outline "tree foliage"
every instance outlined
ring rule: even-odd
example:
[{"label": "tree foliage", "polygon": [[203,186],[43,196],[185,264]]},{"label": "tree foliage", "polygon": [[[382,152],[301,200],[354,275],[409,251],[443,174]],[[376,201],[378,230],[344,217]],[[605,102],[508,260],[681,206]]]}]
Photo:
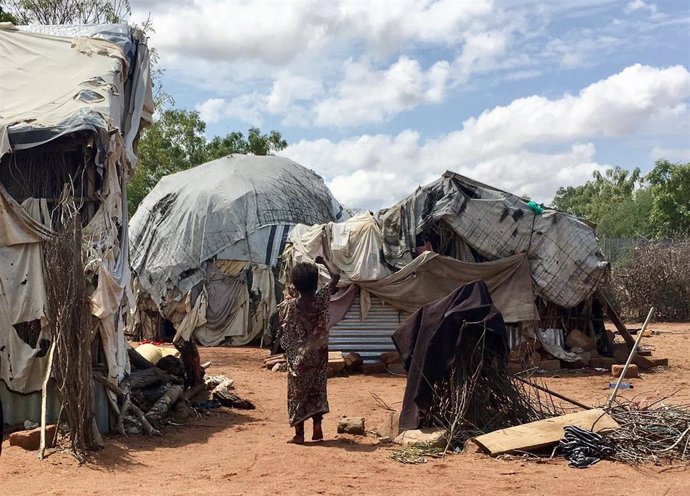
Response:
[{"label": "tree foliage", "polygon": [[142,133],[138,146],[138,154],[139,160],[133,177],[128,187],[128,196],[129,210],[132,215],[138,205],[163,176],[195,166],[204,162],[206,157],[206,140],[204,134],[207,125],[200,119],[198,112],[182,110],[166,110],[160,116],[156,123],[145,129]]},{"label": "tree foliage", "polygon": [[614,237],[633,237],[638,236],[649,238],[668,236],[690,232],[690,164],[674,164],[664,160],[656,161],[655,168],[646,176],[642,176],[639,167],[629,171],[618,167],[608,170],[603,174],[595,172],[592,180],[583,185],[575,187],[559,188],[553,201],[553,206],[560,210],[590,221],[597,223],[597,234]]},{"label": "tree foliage", "polygon": [[682,164],[674,164],[663,159],[656,162],[654,169],[646,177],[651,189],[653,199],[651,210],[651,220],[655,230],[655,234],[660,237],[667,237],[677,235],[690,235],[690,163]]},{"label": "tree foliage", "polygon": [[235,153],[243,154],[266,155],[272,155],[281,150],[287,147],[287,143],[279,132],[273,130],[268,134],[262,134],[259,128],[250,128],[246,139],[242,132],[232,132],[224,137],[215,136],[208,144],[208,159],[211,160]]},{"label": "tree foliage", "polygon": [[268,134],[262,134],[258,128],[250,128],[246,138],[242,132],[233,132],[223,137],[215,137],[209,141],[205,137],[206,125],[196,111],[170,109],[164,111],[153,125],[143,131],[138,147],[139,162],[128,188],[129,211],[132,216],[143,199],[163,176],[188,169],[209,161],[234,153],[261,155],[270,155],[285,148],[287,143],[279,132],[273,130]]},{"label": "tree foliage", "polygon": [[6,0],[4,10],[13,16],[16,21],[21,24],[82,24],[115,23],[121,22],[131,14],[129,0]]}]

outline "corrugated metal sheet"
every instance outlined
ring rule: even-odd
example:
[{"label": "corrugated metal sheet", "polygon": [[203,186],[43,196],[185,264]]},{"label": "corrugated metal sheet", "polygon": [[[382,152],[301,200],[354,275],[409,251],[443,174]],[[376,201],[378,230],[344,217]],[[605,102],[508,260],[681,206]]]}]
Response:
[{"label": "corrugated metal sheet", "polygon": [[344,353],[355,352],[359,353],[367,363],[380,361],[380,354],[387,351],[396,351],[391,337],[401,321],[405,319],[407,315],[390,306],[385,304],[378,298],[372,296],[370,310],[366,320],[361,320],[361,307],[359,295],[357,295],[353,303],[343,319],[330,330],[329,347],[330,351],[340,351]]},{"label": "corrugated metal sheet", "polygon": [[[5,424],[18,424],[22,423],[26,420],[37,423],[40,422],[41,404],[41,392],[36,392],[25,395],[13,392],[8,389],[3,381],[0,381],[0,397],[2,401]],[[48,389],[47,414],[47,422],[54,423],[57,418],[60,406],[55,391],[54,382],[50,381]]]},{"label": "corrugated metal sheet", "polygon": [[[562,348],[565,346],[565,341],[564,334],[562,329],[538,329],[541,341],[543,342],[552,344]],[[509,325],[505,325],[508,332],[509,346],[511,350],[526,339],[525,338],[517,326]]]},{"label": "corrugated metal sheet", "polygon": [[[22,424],[27,420],[36,423],[40,423],[41,407],[41,391],[28,394],[20,394],[9,390],[3,381],[0,381],[0,398],[2,402],[4,418],[4,424]],[[94,382],[96,420],[99,430],[103,433],[109,432],[109,408],[105,388],[100,383]],[[56,423],[59,412],[60,406],[56,393],[54,381],[52,380],[48,384],[47,423]]]}]

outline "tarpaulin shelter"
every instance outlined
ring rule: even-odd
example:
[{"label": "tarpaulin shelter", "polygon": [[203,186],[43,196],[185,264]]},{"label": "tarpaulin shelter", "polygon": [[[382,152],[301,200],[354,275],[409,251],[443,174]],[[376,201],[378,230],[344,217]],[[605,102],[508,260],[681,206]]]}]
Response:
[{"label": "tarpaulin shelter", "polygon": [[129,366],[125,348],[123,316],[132,300],[127,294],[130,281],[128,254],[126,184],[136,164],[135,146],[141,129],[151,121],[153,108],[149,53],[143,33],[124,24],[69,26],[14,26],[9,23],[0,23],[0,387],[9,423],[37,417],[39,396],[33,393],[40,390],[47,364],[46,348],[52,340],[47,325],[47,298],[43,244],[54,236],[53,225],[61,199],[69,198],[79,211],[82,222],[84,273],[94,325],[95,365],[102,364],[108,379],[114,383],[123,378]]},{"label": "tarpaulin shelter", "polygon": [[[323,244],[330,247],[329,257],[345,272],[340,285],[349,289],[334,297],[332,303],[331,347],[336,350],[361,352],[370,360],[393,347],[389,337],[402,319],[422,306],[445,296],[461,285],[480,279],[486,282],[493,300],[511,330],[513,344],[526,334],[535,337],[542,328],[545,347],[565,360],[575,359],[557,346],[561,343],[549,337],[556,326],[561,327],[561,317],[551,319],[552,308],[571,310],[581,330],[590,323],[592,297],[603,279],[608,264],[599,251],[593,227],[574,217],[551,209],[545,209],[522,198],[448,171],[438,180],[419,189],[392,207],[379,212],[362,214],[344,223],[318,226],[296,226],[291,233],[284,257],[286,277],[294,263],[312,260],[322,252]],[[375,318],[368,322],[368,316],[373,308]]]},{"label": "tarpaulin shelter", "polygon": [[175,341],[195,339],[205,347],[222,344],[244,345],[259,337],[267,330],[276,306],[275,272],[290,228],[299,223],[321,223],[343,219],[347,215],[331,194],[321,177],[287,158],[236,154],[227,156],[191,169],[164,177],[142,202],[132,220],[130,228],[132,266],[140,295],[135,330],[141,337],[156,338],[160,325],[157,314],[175,327]]}]

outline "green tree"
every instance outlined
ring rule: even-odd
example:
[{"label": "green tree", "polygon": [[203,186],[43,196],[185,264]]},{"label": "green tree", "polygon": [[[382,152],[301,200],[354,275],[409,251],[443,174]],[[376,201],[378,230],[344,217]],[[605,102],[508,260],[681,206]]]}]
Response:
[{"label": "green tree", "polygon": [[216,159],[234,153],[262,155],[272,155],[287,147],[287,142],[278,131],[272,131],[268,134],[262,134],[259,128],[250,128],[246,139],[242,132],[233,132],[228,134],[224,137],[214,137],[209,143],[208,148],[209,160]]},{"label": "green tree", "polygon": [[165,110],[156,122],[143,131],[138,146],[138,153],[139,159],[134,175],[128,187],[128,204],[130,215],[132,215],[141,201],[163,176],[187,169],[207,161],[207,143],[204,133],[206,129],[206,123],[200,119],[198,112],[183,110]]},{"label": "green tree", "polygon": [[12,23],[16,25],[20,24],[19,20],[12,14],[5,9],[8,9],[1,4],[0,5],[0,22],[8,22]]},{"label": "green tree", "polygon": [[6,0],[4,10],[8,12],[21,24],[35,23],[40,24],[80,24],[119,23],[126,19],[131,13],[130,5],[128,0]]},{"label": "green tree", "polygon": [[690,234],[690,163],[680,164],[675,164],[665,160],[657,160],[654,168],[646,177],[652,192],[651,220],[657,236],[661,237]]},{"label": "green tree", "polygon": [[652,201],[651,193],[644,188],[643,179],[639,168],[629,171],[620,167],[608,170],[603,174],[597,171],[593,175],[593,179],[584,185],[575,187],[559,188],[553,202],[553,207],[597,224],[597,234],[618,237],[635,236],[650,236],[652,232],[649,217]]},{"label": "green tree", "polygon": [[144,198],[163,176],[191,168],[211,160],[235,153],[261,155],[270,155],[285,148],[288,144],[277,130],[263,135],[258,128],[251,128],[246,137],[240,132],[233,132],[223,137],[215,137],[208,142],[205,136],[206,125],[196,111],[172,109],[163,112],[158,120],[151,126],[143,131],[138,147],[139,160],[134,176],[128,185],[128,209],[131,216]]}]

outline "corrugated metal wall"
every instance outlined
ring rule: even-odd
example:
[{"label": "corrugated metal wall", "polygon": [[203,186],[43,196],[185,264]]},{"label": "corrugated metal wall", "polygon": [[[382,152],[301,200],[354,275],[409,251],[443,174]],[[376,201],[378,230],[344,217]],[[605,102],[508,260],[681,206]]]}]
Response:
[{"label": "corrugated metal wall", "polygon": [[[9,390],[3,381],[0,381],[0,397],[2,402],[5,424],[21,424],[28,420],[35,423],[40,423],[41,407],[41,391],[23,395]],[[109,432],[109,407],[104,386],[94,381],[94,400],[96,416],[96,420],[99,430],[103,433]],[[59,412],[60,404],[56,391],[54,380],[49,381],[47,401],[47,420],[48,424],[56,422]]]},{"label": "corrugated metal wall", "polygon": [[398,324],[408,316],[389,305],[385,305],[378,297],[372,296],[370,310],[366,320],[361,320],[361,307],[359,294],[357,295],[353,303],[343,319],[330,330],[329,347],[330,351],[340,351],[344,353],[355,352],[359,353],[366,363],[379,362],[381,353],[388,351],[396,351],[391,336],[398,326]]}]

